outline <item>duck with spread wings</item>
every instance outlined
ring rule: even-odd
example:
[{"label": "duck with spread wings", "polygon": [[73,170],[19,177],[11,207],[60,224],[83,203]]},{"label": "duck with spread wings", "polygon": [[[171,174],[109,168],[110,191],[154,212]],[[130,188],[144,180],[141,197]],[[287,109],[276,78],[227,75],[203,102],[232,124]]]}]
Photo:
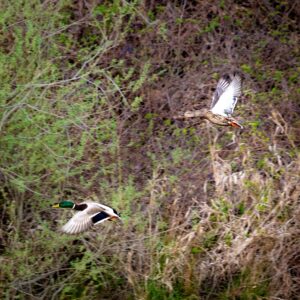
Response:
[{"label": "duck with spread wings", "polygon": [[209,120],[211,123],[222,126],[230,126],[239,128],[243,128],[236,119],[232,117],[233,112],[239,97],[240,97],[242,88],[242,82],[241,77],[237,74],[232,74],[229,76],[224,76],[220,79],[218,83],[215,91],[213,95],[211,107],[210,109],[204,109],[192,111],[187,111],[182,114],[172,117],[175,119],[185,119],[197,117]]},{"label": "duck with spread wings", "polygon": [[120,214],[114,209],[108,206],[95,202],[91,201],[87,201],[77,204],[71,201],[62,201],[51,206],[54,208],[69,208],[78,211],[61,229],[62,232],[69,234],[76,234],[84,232],[91,228],[93,226],[101,223],[107,220],[117,220],[121,221]]}]

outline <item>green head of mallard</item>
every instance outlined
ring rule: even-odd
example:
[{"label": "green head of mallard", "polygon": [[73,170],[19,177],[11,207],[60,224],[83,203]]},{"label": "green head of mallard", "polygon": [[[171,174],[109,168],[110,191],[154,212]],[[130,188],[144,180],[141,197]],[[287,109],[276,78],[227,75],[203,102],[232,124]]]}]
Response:
[{"label": "green head of mallard", "polygon": [[75,203],[71,201],[60,201],[62,202],[56,203],[53,205],[51,206],[54,208],[73,208],[75,207]]}]

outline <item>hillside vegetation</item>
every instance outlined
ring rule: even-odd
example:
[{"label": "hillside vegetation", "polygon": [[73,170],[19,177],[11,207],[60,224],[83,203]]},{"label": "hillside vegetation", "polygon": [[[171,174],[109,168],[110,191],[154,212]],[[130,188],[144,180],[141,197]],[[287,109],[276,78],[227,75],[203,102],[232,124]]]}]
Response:
[{"label": "hillside vegetation", "polygon": [[[299,58],[300,8],[296,0],[201,1],[81,1],[3,0],[0,5],[0,108],[0,299],[142,299],[155,300],[208,299],[299,299],[300,291],[300,117]],[[233,115],[243,122],[244,130],[220,127],[197,120],[179,121],[171,119],[177,113],[209,106],[218,79],[224,74],[237,71],[243,76],[243,94]],[[51,204],[63,199],[81,201],[91,197],[120,211],[125,224],[106,222],[83,234],[71,236],[60,233],[59,228],[73,215],[69,210],[51,209]]]}]

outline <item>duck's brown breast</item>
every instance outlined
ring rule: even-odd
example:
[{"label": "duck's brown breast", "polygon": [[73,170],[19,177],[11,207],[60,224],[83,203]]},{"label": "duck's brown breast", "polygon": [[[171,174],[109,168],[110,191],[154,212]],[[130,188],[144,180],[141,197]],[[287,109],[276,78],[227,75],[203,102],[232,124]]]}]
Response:
[{"label": "duck's brown breast", "polygon": [[229,126],[228,122],[228,118],[221,115],[215,114],[210,111],[209,111],[205,114],[205,118],[209,120],[211,122],[217,125],[224,126]]}]

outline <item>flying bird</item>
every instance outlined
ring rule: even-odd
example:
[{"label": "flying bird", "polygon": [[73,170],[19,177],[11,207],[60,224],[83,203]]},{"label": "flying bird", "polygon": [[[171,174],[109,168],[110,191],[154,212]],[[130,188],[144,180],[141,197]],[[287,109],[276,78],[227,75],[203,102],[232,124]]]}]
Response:
[{"label": "flying bird", "polygon": [[62,201],[51,206],[54,208],[69,208],[78,211],[65,225],[61,228],[62,232],[69,234],[76,234],[84,232],[91,228],[93,226],[101,223],[107,220],[121,220],[120,215],[116,210],[108,206],[91,201],[87,201],[77,204],[71,201]]},{"label": "flying bird", "polygon": [[172,117],[175,119],[185,119],[197,117],[208,120],[212,123],[223,126],[230,126],[239,128],[243,128],[236,119],[232,117],[233,112],[237,102],[241,94],[242,85],[242,81],[240,76],[236,74],[232,74],[229,76],[224,76],[220,79],[218,83],[215,91],[212,98],[212,103],[210,109],[204,109],[192,111],[187,111],[182,114]]}]

